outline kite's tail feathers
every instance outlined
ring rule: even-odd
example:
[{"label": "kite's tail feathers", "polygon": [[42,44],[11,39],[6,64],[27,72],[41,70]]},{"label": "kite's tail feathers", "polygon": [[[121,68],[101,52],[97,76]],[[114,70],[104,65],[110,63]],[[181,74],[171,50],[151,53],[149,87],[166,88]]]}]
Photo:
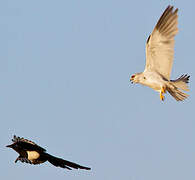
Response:
[{"label": "kite's tail feathers", "polygon": [[175,80],[171,80],[169,83],[169,84],[166,89],[177,101],[182,101],[188,97],[189,95],[181,91],[181,90],[185,91],[189,91],[189,89],[187,84],[189,81],[189,79],[190,75],[189,77],[186,73],[186,75],[183,75],[179,77],[179,78]]},{"label": "kite's tail feathers", "polygon": [[188,97],[189,95],[185,93],[184,94],[181,90],[180,92],[177,88],[169,88],[168,86],[167,91],[178,101],[182,101]]},{"label": "kite's tail feathers", "polygon": [[185,91],[189,91],[188,85],[186,85],[190,82],[189,81],[190,76],[186,74],[181,76],[175,80],[171,80],[171,81],[174,85],[175,86],[180,89],[184,90]]}]

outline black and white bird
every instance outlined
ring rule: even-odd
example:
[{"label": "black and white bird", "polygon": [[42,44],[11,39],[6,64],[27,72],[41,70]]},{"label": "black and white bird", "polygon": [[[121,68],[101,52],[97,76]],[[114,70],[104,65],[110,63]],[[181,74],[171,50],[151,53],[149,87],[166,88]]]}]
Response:
[{"label": "black and white bird", "polygon": [[71,168],[77,169],[81,169],[90,170],[91,168],[83,166],[80,165],[63,159],[53,156],[47,153],[45,149],[39,146],[33,142],[29,140],[22,138],[18,137],[14,135],[13,140],[12,138],[13,144],[5,146],[11,148],[16,151],[19,154],[18,158],[15,160],[15,164],[19,159],[19,161],[27,163],[37,165],[35,164],[40,164],[45,162],[48,161],[52,164],[57,167],[65,168],[71,170]]}]

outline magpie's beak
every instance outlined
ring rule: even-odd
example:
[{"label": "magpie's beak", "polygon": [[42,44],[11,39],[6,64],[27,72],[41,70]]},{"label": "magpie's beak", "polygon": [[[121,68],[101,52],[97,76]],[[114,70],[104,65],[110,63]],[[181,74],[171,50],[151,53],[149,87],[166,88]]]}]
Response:
[{"label": "magpie's beak", "polygon": [[5,147],[12,148],[12,143],[11,145],[8,145]]}]

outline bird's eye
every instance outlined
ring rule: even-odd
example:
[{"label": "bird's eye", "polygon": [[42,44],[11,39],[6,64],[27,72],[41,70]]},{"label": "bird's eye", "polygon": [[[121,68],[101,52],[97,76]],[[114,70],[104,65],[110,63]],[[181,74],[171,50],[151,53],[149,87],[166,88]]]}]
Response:
[{"label": "bird's eye", "polygon": [[143,77],[144,81],[146,78],[147,77]]}]

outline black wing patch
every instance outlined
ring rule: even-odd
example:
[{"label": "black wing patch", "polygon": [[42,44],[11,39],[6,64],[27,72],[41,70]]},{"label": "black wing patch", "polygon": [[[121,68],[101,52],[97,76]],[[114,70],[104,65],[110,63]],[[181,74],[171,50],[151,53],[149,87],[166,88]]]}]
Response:
[{"label": "black wing patch", "polygon": [[189,83],[189,78],[191,77],[187,74],[183,75],[185,74],[182,75],[178,78],[175,80],[171,80],[171,82],[175,82],[182,81],[186,83]]},{"label": "black wing patch", "polygon": [[16,164],[18,160],[22,162],[23,164],[24,162],[27,163],[32,164],[32,162],[28,159],[24,157],[19,156],[15,161]]},{"label": "black wing patch", "polygon": [[150,34],[147,40],[147,45],[150,39],[151,35]]},{"label": "black wing patch", "polygon": [[47,151],[43,148],[39,146],[35,143],[29,140],[23,138],[17,137],[15,134],[12,140],[13,142],[18,144],[20,146],[25,150],[38,151],[42,152],[46,152]]}]

